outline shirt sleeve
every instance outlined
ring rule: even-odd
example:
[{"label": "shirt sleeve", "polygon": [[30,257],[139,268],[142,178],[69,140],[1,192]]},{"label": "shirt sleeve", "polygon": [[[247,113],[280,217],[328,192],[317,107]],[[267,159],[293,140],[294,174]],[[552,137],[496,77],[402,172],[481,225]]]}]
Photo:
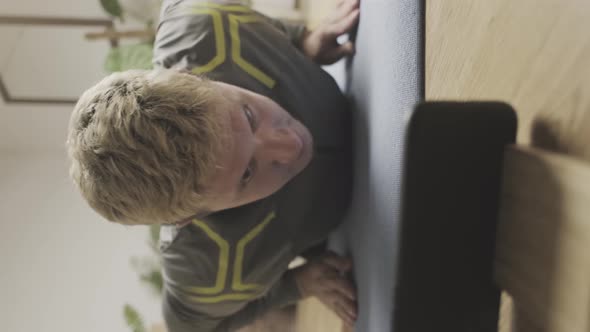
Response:
[{"label": "shirt sleeve", "polygon": [[[165,292],[162,307],[164,318],[169,332],[221,332],[234,331],[250,323],[271,309],[283,307],[296,302],[301,298],[294,278],[294,274],[293,270],[289,270],[275,283],[265,295],[252,301],[243,303],[240,309],[227,316],[226,307],[223,303],[211,304],[207,306],[208,313],[200,312],[191,306],[189,302],[179,298],[166,290]],[[218,307],[219,314],[216,312]]]}]

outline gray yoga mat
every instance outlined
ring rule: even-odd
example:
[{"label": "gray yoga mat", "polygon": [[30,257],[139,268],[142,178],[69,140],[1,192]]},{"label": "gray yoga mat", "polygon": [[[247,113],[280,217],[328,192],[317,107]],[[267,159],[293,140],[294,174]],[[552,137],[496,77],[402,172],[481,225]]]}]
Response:
[{"label": "gray yoga mat", "polygon": [[328,246],[338,252],[351,254],[354,261],[354,276],[358,289],[359,318],[356,325],[356,332],[384,332],[391,331],[398,246],[401,188],[406,122],[415,105],[423,99],[424,84],[423,63],[424,6],[422,0],[362,0],[361,5],[361,16],[355,39],[357,52],[348,65],[346,91],[353,103],[355,127],[355,177],[353,198],[349,213],[341,228],[332,235]]}]

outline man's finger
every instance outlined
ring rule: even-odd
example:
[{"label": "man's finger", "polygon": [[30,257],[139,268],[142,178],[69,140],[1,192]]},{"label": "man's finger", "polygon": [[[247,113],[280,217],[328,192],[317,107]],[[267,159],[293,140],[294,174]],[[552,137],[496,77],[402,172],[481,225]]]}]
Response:
[{"label": "man's finger", "polygon": [[341,301],[337,302],[339,307],[347,314],[347,316],[351,318],[353,324],[356,320],[358,315],[357,305],[356,307],[356,302],[350,300],[345,298],[341,298]]},{"label": "man's finger", "polygon": [[330,290],[339,292],[340,293],[352,301],[356,301],[356,290],[353,284],[348,280],[344,278],[340,277],[336,277],[329,280],[329,281],[326,285]]},{"label": "man's finger", "polygon": [[344,57],[355,54],[355,50],[354,43],[350,42],[340,45],[338,45],[333,48],[329,50],[325,51],[325,53],[322,57],[322,63],[327,65],[332,64],[338,61]]},{"label": "man's finger", "polygon": [[355,303],[347,299],[337,292],[326,292],[328,293],[323,293],[319,299],[322,302],[331,309],[337,314],[345,321],[351,325],[353,325],[356,320],[356,308]]},{"label": "man's finger", "polygon": [[343,308],[338,304],[337,303],[333,309],[333,310],[340,318],[342,320],[348,325],[352,327],[353,326],[356,319],[348,313],[347,313],[345,309]]},{"label": "man's finger", "polygon": [[354,55],[356,51],[354,43],[351,41],[347,41],[349,42],[344,43],[337,48],[337,54],[340,58],[346,56],[350,55]]},{"label": "man's finger", "polygon": [[322,257],[322,262],[327,265],[337,270],[341,273],[343,273],[349,271],[352,267],[352,260],[337,255],[337,254],[333,253],[329,252],[331,253],[328,253]]},{"label": "man's finger", "polygon": [[343,1],[337,5],[337,7],[335,13],[331,15],[328,22],[331,23],[336,23],[345,18],[355,9],[359,7],[358,1]]},{"label": "man's finger", "polygon": [[327,33],[333,37],[337,37],[350,31],[355,25],[359,19],[360,10],[357,8],[350,12],[343,18],[327,26]]}]

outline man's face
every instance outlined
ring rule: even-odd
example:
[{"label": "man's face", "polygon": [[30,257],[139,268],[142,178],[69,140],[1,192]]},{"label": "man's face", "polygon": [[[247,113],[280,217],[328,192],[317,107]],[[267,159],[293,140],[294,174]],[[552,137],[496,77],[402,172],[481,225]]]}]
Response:
[{"label": "man's face", "polygon": [[232,85],[215,82],[226,101],[223,107],[222,124],[230,144],[217,153],[217,172],[204,184],[207,189],[206,207],[213,212],[239,206],[267,197],[278,190],[299,173],[310,163],[313,153],[313,139],[308,129],[279,105],[266,97]]}]

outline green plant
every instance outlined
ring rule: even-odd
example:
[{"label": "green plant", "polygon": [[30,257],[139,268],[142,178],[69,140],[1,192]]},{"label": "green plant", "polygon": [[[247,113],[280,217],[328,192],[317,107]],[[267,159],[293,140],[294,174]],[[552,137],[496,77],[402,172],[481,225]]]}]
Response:
[{"label": "green plant", "polygon": [[150,225],[150,236],[148,241],[148,245],[154,253],[156,257],[145,257],[141,258],[137,257],[132,257],[130,260],[131,266],[138,272],[140,281],[150,288],[157,296],[161,296],[163,289],[163,277],[161,271],[161,265],[158,246],[160,226],[158,225]]},{"label": "green plant", "polygon": [[130,328],[131,328],[132,332],[146,332],[145,326],[143,322],[143,320],[139,313],[131,306],[127,303],[124,307],[124,317],[127,324]]},{"label": "green plant", "polygon": [[153,67],[151,62],[153,54],[152,50],[153,46],[151,43],[143,42],[135,44],[116,47],[111,48],[105,61],[104,67],[105,71],[110,72],[125,71],[131,69],[152,69]]},{"label": "green plant", "polygon": [[[146,285],[156,296],[160,297],[163,290],[163,277],[161,271],[161,263],[158,249],[160,225],[151,225],[149,228],[149,238],[147,244],[152,250],[155,257],[130,257],[130,265],[138,272],[140,282]],[[123,311],[124,316],[128,326],[131,328],[132,332],[145,332],[145,327],[141,316],[130,304],[125,304]]]},{"label": "green plant", "polygon": [[123,10],[118,0],[100,0],[100,3],[104,10],[109,14],[122,20],[123,20]]},{"label": "green plant", "polygon": [[[131,69],[152,69],[153,66],[151,62],[153,54],[153,37],[146,37],[135,43],[112,47],[107,55],[104,65],[104,70],[109,73],[120,71],[125,71]],[[145,25],[145,31],[149,33],[154,31],[154,22],[152,18],[138,15],[137,10],[127,12],[118,0],[100,0],[100,4],[105,12],[122,23],[126,17],[131,17]],[[148,4],[151,0],[135,0]]]}]

